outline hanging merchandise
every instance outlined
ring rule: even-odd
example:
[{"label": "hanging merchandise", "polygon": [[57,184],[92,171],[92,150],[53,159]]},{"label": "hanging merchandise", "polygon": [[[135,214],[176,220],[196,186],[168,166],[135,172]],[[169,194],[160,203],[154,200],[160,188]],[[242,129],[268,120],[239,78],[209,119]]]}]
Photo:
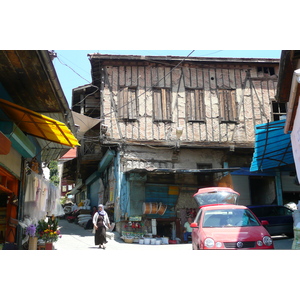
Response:
[{"label": "hanging merchandise", "polygon": [[59,199],[59,189],[52,183],[44,178],[40,175],[33,172],[28,172],[26,178],[25,190],[24,211],[24,215],[38,220],[44,218],[47,214],[52,215],[59,216],[64,214],[63,210],[60,203],[58,203]]},{"label": "hanging merchandise", "polygon": [[97,205],[105,203],[104,202],[104,185],[102,180],[100,177],[99,182],[99,186],[98,199],[98,203]]}]

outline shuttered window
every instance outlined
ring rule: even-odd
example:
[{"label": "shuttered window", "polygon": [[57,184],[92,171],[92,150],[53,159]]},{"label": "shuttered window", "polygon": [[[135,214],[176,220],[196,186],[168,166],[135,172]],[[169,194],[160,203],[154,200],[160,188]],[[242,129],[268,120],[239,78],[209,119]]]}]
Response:
[{"label": "shuttered window", "polygon": [[236,91],[231,89],[219,89],[218,92],[219,101],[220,113],[220,121],[227,122],[237,122],[237,114],[236,95]]},{"label": "shuttered window", "polygon": [[136,120],[138,116],[138,112],[137,93],[137,89],[133,87],[124,87],[120,89],[120,90],[118,102],[118,114],[120,119],[132,120]]},{"label": "shuttered window", "polygon": [[196,121],[205,121],[205,114],[204,97],[204,93],[202,89],[186,89],[186,106],[187,120],[191,122]]},{"label": "shuttered window", "polygon": [[154,121],[171,121],[171,93],[170,89],[164,88],[156,88],[154,89],[153,90],[153,105],[154,113],[153,111],[154,117]]}]

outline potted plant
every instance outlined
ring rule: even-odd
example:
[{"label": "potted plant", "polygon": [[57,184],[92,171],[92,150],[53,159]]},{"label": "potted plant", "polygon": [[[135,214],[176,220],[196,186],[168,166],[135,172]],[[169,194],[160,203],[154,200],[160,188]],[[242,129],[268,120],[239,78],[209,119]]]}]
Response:
[{"label": "potted plant", "polygon": [[37,239],[36,232],[37,226],[33,224],[32,224],[27,227],[26,226],[25,234],[30,237],[29,238],[28,250],[37,250]]},{"label": "potted plant", "polygon": [[61,238],[60,231],[58,225],[58,220],[53,217],[43,220],[39,220],[38,222],[37,231],[38,237],[44,241],[45,243],[45,249],[48,250],[52,250],[53,248],[53,243],[57,241],[59,237],[60,238]]},{"label": "potted plant", "polygon": [[36,236],[37,230],[36,232],[37,228],[36,222],[37,223],[35,219],[32,219],[28,217],[25,217],[23,221],[20,221],[18,222],[19,224],[24,230],[25,237],[24,238],[22,241],[22,245],[28,242],[28,250],[37,250],[37,234]]}]

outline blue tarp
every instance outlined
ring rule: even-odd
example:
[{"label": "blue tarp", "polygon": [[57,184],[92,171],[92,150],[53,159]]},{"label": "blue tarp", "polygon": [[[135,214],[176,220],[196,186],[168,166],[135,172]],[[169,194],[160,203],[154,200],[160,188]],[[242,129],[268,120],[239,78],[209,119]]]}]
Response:
[{"label": "blue tarp", "polygon": [[294,161],[291,142],[290,133],[285,134],[284,132],[285,120],[281,120],[258,125],[256,127],[255,144],[255,148],[251,165],[250,170],[251,172],[262,171],[269,169],[278,168],[291,164],[294,164]]},{"label": "blue tarp", "polygon": [[230,173],[232,175],[252,176],[276,176],[276,172],[273,170],[268,170],[265,172],[252,172],[251,173],[250,168],[246,167],[242,167],[238,170]]}]

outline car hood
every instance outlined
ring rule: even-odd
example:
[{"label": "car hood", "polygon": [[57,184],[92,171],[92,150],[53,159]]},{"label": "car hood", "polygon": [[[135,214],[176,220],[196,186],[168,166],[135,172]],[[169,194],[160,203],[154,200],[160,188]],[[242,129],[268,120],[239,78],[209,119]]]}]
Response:
[{"label": "car hood", "polygon": [[214,239],[216,241],[230,242],[231,241],[254,241],[262,239],[264,235],[269,235],[265,228],[261,226],[255,226],[251,227],[233,227],[211,228],[204,228],[203,230],[205,237],[205,238],[210,237]]}]

